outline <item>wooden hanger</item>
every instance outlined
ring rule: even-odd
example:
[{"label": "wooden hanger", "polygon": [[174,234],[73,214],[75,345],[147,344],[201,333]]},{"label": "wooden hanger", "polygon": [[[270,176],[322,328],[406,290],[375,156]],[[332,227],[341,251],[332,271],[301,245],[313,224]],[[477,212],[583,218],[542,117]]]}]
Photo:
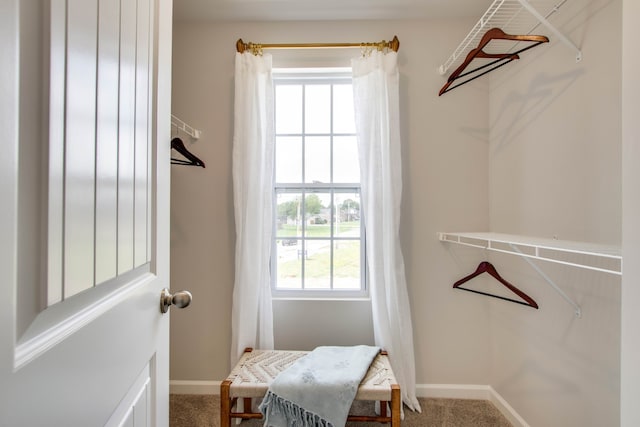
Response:
[{"label": "wooden hanger", "polygon": [[197,157],[188,151],[181,139],[176,137],[172,139],[171,144],[171,148],[177,151],[189,161],[181,159],[171,158],[171,163],[176,164],[190,166],[200,166],[205,168],[205,163]]},{"label": "wooden hanger", "polygon": [[[519,58],[518,54],[541,44],[550,41],[546,36],[538,35],[513,35],[507,34],[499,28],[492,28],[485,33],[477,47],[469,52],[464,61],[449,77],[446,84],[440,89],[439,96],[455,88],[467,83],[508,63]],[[533,43],[513,53],[499,53],[497,54],[487,53],[483,50],[491,40],[511,40],[519,42],[531,42]],[[475,58],[496,58],[496,60],[464,73],[463,72]],[[492,66],[493,67],[462,82],[452,87],[449,86],[456,80]]]},{"label": "wooden hanger", "polygon": [[[533,299],[501,277],[493,265],[487,261],[483,261],[478,266],[475,272],[457,281],[452,287],[455,288],[492,297],[497,298],[532,307],[538,310],[538,305]],[[513,299],[480,291],[470,289],[461,287],[462,284],[485,272],[489,274],[514,293],[524,300],[524,301]]]}]

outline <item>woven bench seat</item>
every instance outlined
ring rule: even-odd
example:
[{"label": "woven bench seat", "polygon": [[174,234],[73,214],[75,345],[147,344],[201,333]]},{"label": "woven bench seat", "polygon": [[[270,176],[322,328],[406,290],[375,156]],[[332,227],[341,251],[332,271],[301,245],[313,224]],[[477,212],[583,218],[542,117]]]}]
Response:
[{"label": "woven bench seat", "polygon": [[[306,351],[259,350],[247,349],[229,375],[221,384],[221,397],[220,401],[221,427],[230,427],[232,418],[245,419],[262,418],[262,414],[251,412],[253,398],[263,399],[268,390],[269,385],[277,375],[307,353]],[[384,351],[375,357],[370,366],[358,389],[355,400],[380,401],[380,416],[349,415],[349,421],[372,421],[382,423],[390,423],[392,427],[400,427],[400,409],[401,401],[400,388],[394,376],[388,357]],[[238,399],[244,399],[244,411],[236,410]],[[389,404],[391,413],[387,415],[387,404]]]}]

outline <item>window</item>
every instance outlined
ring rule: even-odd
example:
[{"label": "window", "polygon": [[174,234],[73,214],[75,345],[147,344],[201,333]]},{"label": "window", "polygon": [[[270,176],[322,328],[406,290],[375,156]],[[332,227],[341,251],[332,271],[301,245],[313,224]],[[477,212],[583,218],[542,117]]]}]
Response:
[{"label": "window", "polygon": [[275,201],[272,281],[275,295],[289,294],[301,296],[355,296],[365,294],[364,265],[364,235],[360,207],[360,186],[358,154],[355,130],[352,87],[350,73],[274,72],[275,104]]}]

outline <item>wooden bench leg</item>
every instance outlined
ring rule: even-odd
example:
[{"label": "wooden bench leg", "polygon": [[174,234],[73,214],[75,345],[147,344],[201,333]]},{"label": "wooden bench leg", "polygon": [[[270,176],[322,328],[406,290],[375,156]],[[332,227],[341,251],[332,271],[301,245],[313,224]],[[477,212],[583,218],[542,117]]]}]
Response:
[{"label": "wooden bench leg", "polygon": [[231,381],[226,380],[221,383],[220,402],[220,427],[231,427],[231,408],[230,389]]},{"label": "wooden bench leg", "polygon": [[243,398],[243,412],[247,413],[251,413],[253,412],[253,408],[252,399],[250,398]]},{"label": "wooden bench leg", "polygon": [[391,401],[391,427],[400,427],[401,419],[401,407],[402,401],[401,397],[400,388],[396,383],[391,386],[391,392],[392,396]]}]

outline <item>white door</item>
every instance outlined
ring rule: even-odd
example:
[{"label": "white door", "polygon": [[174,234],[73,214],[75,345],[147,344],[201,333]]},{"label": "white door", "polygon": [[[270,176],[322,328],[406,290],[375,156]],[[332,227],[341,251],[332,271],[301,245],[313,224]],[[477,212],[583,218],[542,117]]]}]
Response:
[{"label": "white door", "polygon": [[169,286],[169,223],[171,0],[0,0],[0,132],[0,298],[0,427],[10,426],[166,426],[168,422],[168,315],[160,312],[161,289]]}]

